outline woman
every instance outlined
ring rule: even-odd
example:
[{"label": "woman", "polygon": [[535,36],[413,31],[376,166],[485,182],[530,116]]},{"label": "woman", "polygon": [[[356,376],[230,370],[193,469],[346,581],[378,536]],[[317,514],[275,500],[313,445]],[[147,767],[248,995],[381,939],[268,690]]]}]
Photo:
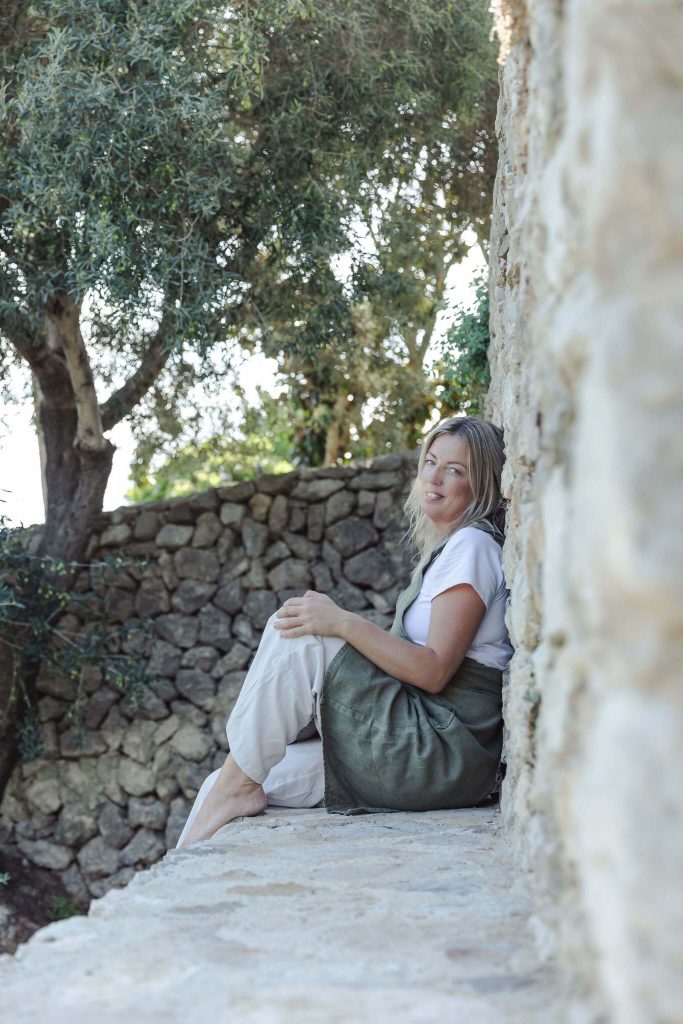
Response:
[{"label": "woman", "polygon": [[[177,846],[208,837],[234,818],[262,813],[268,803],[284,806],[313,806],[323,798],[328,810],[344,812],[441,809],[472,805],[486,798],[494,785],[502,746],[501,673],[513,653],[503,618],[507,594],[501,563],[505,506],[499,489],[504,458],[502,430],[476,417],[444,420],[427,435],[420,454],[418,472],[406,504],[413,538],[422,556],[408,588],[399,596],[394,623],[389,633],[315,591],[286,601],[270,620],[226,729],[231,750],[223,767],[205,781]],[[293,743],[313,719],[324,742]]]}]

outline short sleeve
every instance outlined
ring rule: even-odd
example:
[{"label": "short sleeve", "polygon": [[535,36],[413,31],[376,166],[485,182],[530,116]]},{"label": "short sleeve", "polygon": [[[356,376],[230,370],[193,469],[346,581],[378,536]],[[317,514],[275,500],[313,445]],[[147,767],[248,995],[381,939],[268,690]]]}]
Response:
[{"label": "short sleeve", "polygon": [[469,584],[475,589],[488,610],[500,586],[502,572],[499,546],[496,541],[483,531],[473,527],[466,527],[458,531],[450,538],[425,575],[424,588],[425,595],[431,600],[448,589],[460,584]]}]

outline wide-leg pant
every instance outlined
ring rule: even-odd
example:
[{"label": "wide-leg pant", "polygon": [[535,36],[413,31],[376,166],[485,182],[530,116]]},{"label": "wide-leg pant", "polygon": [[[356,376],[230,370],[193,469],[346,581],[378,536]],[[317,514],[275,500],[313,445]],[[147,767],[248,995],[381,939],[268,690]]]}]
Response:
[{"label": "wide-leg pant", "polygon": [[[241,770],[253,780],[262,784],[269,806],[312,807],[322,802],[324,791],[324,777],[321,739],[311,739],[295,743],[296,737],[314,720],[319,730],[319,699],[325,674],[332,660],[344,644],[341,639],[310,634],[302,637],[286,639],[273,627],[273,615],[267,623],[257,651],[226,727],[230,751]],[[178,842],[184,839],[218,774],[218,770],[207,777],[201,787]]]}]

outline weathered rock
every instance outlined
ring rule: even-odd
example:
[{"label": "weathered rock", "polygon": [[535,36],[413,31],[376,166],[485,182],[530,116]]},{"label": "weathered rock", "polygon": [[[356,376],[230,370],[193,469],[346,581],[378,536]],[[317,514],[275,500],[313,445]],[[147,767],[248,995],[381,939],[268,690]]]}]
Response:
[{"label": "weathered rock", "polygon": [[242,607],[244,596],[244,588],[239,580],[234,580],[221,586],[214,596],[213,601],[214,605],[232,615],[238,612]]},{"label": "weathered rock", "polygon": [[178,586],[178,579],[176,574],[172,555],[167,551],[164,550],[159,554],[157,562],[163,582],[169,591],[173,591]]},{"label": "weathered rock", "polygon": [[[152,645],[150,659],[146,670],[150,676],[160,676],[165,677],[174,676],[180,664],[182,652],[173,644],[163,640],[155,640]],[[161,627],[167,636],[174,636],[172,629]]]},{"label": "weathered rock", "polygon": [[278,591],[285,588],[305,588],[310,587],[312,580],[311,570],[308,564],[301,560],[290,558],[274,567],[268,574],[268,583],[272,589]]},{"label": "weathered rock", "polygon": [[160,859],[166,851],[165,843],[160,835],[148,829],[142,828],[137,831],[133,838],[121,852],[120,859],[122,864],[129,866],[138,865],[149,865]]},{"label": "weathered rock", "polygon": [[179,579],[189,578],[206,582],[210,582],[218,578],[220,567],[217,555],[213,550],[197,548],[183,548],[175,552],[174,559],[174,565],[176,573]]},{"label": "weathered rock", "polygon": [[289,515],[289,507],[287,499],[282,495],[277,495],[274,499],[270,508],[268,518],[268,525],[271,535],[279,536],[287,526]]},{"label": "weathered rock", "polygon": [[309,540],[316,542],[322,540],[324,534],[325,522],[325,506],[321,504],[311,506],[308,511],[307,520],[307,536]]},{"label": "weathered rock", "polygon": [[306,561],[311,561],[318,557],[320,550],[320,545],[315,543],[300,535],[286,532],[284,538],[294,555],[299,559]]},{"label": "weathered rock", "polygon": [[109,846],[99,834],[83,846],[77,855],[78,863],[83,874],[88,882],[114,874],[119,866],[119,858],[118,851]]},{"label": "weathered rock", "polygon": [[372,549],[347,560],[344,564],[343,570],[346,577],[352,583],[373,587],[378,590],[382,590],[392,585],[394,578],[390,558],[382,551]]},{"label": "weathered rock", "polygon": [[181,663],[181,668],[196,668],[204,672],[210,672],[218,660],[219,654],[217,650],[211,646],[205,645],[189,649],[183,656]]},{"label": "weathered rock", "polygon": [[221,506],[220,513],[220,521],[224,526],[235,527],[239,527],[244,519],[246,513],[246,509],[243,505],[231,503],[226,503]]},{"label": "weathered rock", "polygon": [[378,529],[384,529],[397,514],[402,512],[395,500],[393,493],[389,491],[383,491],[377,495],[373,519],[373,525]]},{"label": "weathered rock", "polygon": [[265,590],[254,590],[249,593],[244,604],[244,611],[258,629],[263,629],[270,616],[277,610],[278,604],[276,597],[271,591]]},{"label": "weathered rock", "polygon": [[[158,617],[155,622],[155,631],[160,638],[178,647],[185,648],[193,647],[196,643],[199,629],[199,624],[196,618],[178,613],[172,613]],[[159,674],[172,675],[170,671],[164,671]],[[153,647],[152,658],[156,650]]]},{"label": "weathered rock", "polygon": [[59,843],[69,847],[75,847],[80,846],[97,833],[97,824],[94,814],[87,812],[78,804],[69,804],[63,808],[60,815],[54,831],[54,839]]},{"label": "weathered rock", "polygon": [[278,474],[265,474],[261,476],[255,481],[258,491],[269,495],[282,496],[288,493],[295,485],[298,478],[298,473],[295,471],[291,472]]},{"label": "weathered rock", "polygon": [[258,560],[252,560],[249,571],[245,576],[241,577],[240,581],[247,590],[259,590],[264,588],[267,584],[266,575],[263,567]]},{"label": "weathered rock", "polygon": [[241,642],[252,649],[256,647],[260,637],[260,633],[254,629],[250,620],[245,614],[239,614],[233,621],[232,632],[234,637]]},{"label": "weathered rock", "polygon": [[345,485],[343,480],[333,479],[318,479],[303,481],[297,484],[292,492],[292,497],[301,500],[309,502],[318,502],[323,500],[344,487]]},{"label": "weathered rock", "polygon": [[305,530],[307,522],[307,512],[305,506],[290,504],[288,527],[289,531],[293,533],[299,533]]},{"label": "weathered rock", "polygon": [[256,558],[262,555],[266,548],[268,537],[268,527],[262,523],[261,524],[250,518],[246,518],[242,525],[242,540],[246,554],[251,558]]},{"label": "weathered rock", "polygon": [[213,512],[205,512],[198,517],[192,541],[192,546],[200,548],[208,548],[212,547],[222,532],[222,526],[221,521],[218,516]]},{"label": "weathered rock", "polygon": [[150,509],[146,509],[139,512],[135,520],[133,531],[134,538],[139,541],[146,541],[153,540],[157,535],[159,531],[160,525],[159,515],[154,511]]},{"label": "weathered rock", "polygon": [[366,472],[360,474],[351,480],[348,485],[352,490],[357,491],[365,490],[370,491],[376,491],[394,488],[398,482],[397,474],[393,472]]},{"label": "weathered rock", "polygon": [[263,523],[267,521],[269,512],[272,502],[272,498],[264,493],[257,492],[249,501],[249,507],[250,513],[254,520]]},{"label": "weathered rock", "polygon": [[108,803],[101,811],[97,821],[97,827],[100,834],[107,845],[115,849],[120,849],[131,839],[133,832],[121,808],[112,803]]},{"label": "weathered rock", "polygon": [[[136,695],[135,700],[131,707],[134,712],[136,718],[143,718],[155,721],[165,717],[168,712],[165,704],[155,693],[150,687],[144,687],[139,695]],[[124,707],[128,704],[127,700],[124,704]]]},{"label": "weathered rock", "polygon": [[375,504],[377,495],[374,491],[362,490],[358,494],[358,499],[357,514],[362,517],[371,516],[374,512]]},{"label": "weathered rock", "polygon": [[67,701],[61,700],[54,697],[46,696],[39,700],[38,705],[38,716],[41,723],[49,721],[58,720],[62,718],[69,705]]},{"label": "weathered rock", "polygon": [[184,721],[189,721],[193,724],[203,728],[207,721],[207,714],[189,700],[178,699],[172,702],[171,707],[173,713]]},{"label": "weathered rock", "polygon": [[215,682],[210,674],[196,669],[181,669],[176,676],[176,685],[179,692],[194,704],[201,708],[211,709],[216,688]]},{"label": "weathered rock", "polygon": [[193,533],[193,527],[189,525],[184,525],[172,523],[168,523],[161,528],[154,541],[158,547],[174,551],[184,547],[190,543]]},{"label": "weathered rock", "polygon": [[165,517],[169,523],[188,525],[192,524],[194,520],[194,512],[187,500],[182,498],[171,499],[165,502]]},{"label": "weathered rock", "polygon": [[152,797],[142,798],[132,798],[128,801],[128,822],[134,827],[142,826],[143,828],[159,831],[164,830],[169,811],[168,806],[160,800]]},{"label": "weathered rock", "polygon": [[329,568],[323,563],[317,563],[312,566],[313,580],[314,580],[313,587],[316,591],[323,593],[327,593],[333,588],[334,584]]},{"label": "weathered rock", "polygon": [[173,849],[179,838],[190,811],[190,801],[182,796],[178,796],[173,799],[171,803],[165,834],[165,844],[168,849]]},{"label": "weathered rock", "polygon": [[123,867],[109,876],[104,878],[91,880],[88,884],[88,889],[91,895],[96,899],[100,899],[113,889],[122,888],[126,886],[132,879],[135,875],[135,869],[132,867]]},{"label": "weathered rock", "polygon": [[143,619],[168,612],[170,607],[168,592],[165,585],[161,579],[147,578],[142,580],[135,598],[135,610],[137,615]]},{"label": "weathered rock", "polygon": [[250,568],[250,560],[246,555],[243,547],[239,546],[231,553],[231,556],[222,568],[219,577],[219,585],[222,586],[244,575]]},{"label": "weathered rock", "polygon": [[117,774],[118,781],[122,789],[128,794],[134,796],[143,796],[153,791],[155,783],[153,773],[149,766],[144,766],[129,758],[120,758]]},{"label": "weathered rock", "polygon": [[20,838],[16,841],[18,847],[27,859],[38,866],[55,870],[65,870],[72,861],[74,856],[73,851],[66,846],[43,839],[32,840]]},{"label": "weathered rock", "polygon": [[230,635],[231,619],[225,612],[210,604],[201,610],[198,617],[199,627],[199,640],[202,645],[212,646],[222,651],[226,651],[230,648],[232,640]]},{"label": "weathered rock", "polygon": [[268,570],[278,563],[291,556],[292,553],[289,547],[283,541],[279,540],[270,545],[262,557],[261,562],[264,569]]},{"label": "weathered rock", "polygon": [[159,746],[168,740],[180,726],[182,720],[177,716],[172,714],[162,723],[158,725],[154,735],[154,742],[155,746]]},{"label": "weathered rock", "polygon": [[244,502],[255,493],[256,488],[254,483],[250,481],[246,481],[219,488],[217,490],[218,497],[221,501],[228,502]]},{"label": "weathered rock", "polygon": [[182,757],[195,762],[201,761],[209,752],[213,745],[212,737],[208,733],[189,722],[183,722],[169,741],[171,748],[178,752]]},{"label": "weathered rock", "polygon": [[60,756],[67,758],[79,758],[83,756],[93,756],[104,753],[108,749],[105,741],[98,732],[86,729],[70,728],[59,737]]},{"label": "weathered rock", "polygon": [[174,593],[172,599],[172,605],[175,610],[184,614],[191,614],[201,608],[211,599],[217,588],[217,584],[213,582],[209,583],[194,579],[183,579]]},{"label": "weathered rock", "polygon": [[203,762],[200,764],[186,761],[179,766],[177,773],[177,778],[182,794],[193,801],[204,780],[211,770],[211,765]]},{"label": "weathered rock", "polygon": [[68,677],[59,674],[50,668],[45,667],[40,670],[37,682],[37,687],[40,692],[65,701],[70,703],[76,695],[77,689],[75,681]]},{"label": "weathered rock", "polygon": [[107,686],[99,690],[91,696],[86,707],[84,718],[84,723],[89,730],[97,730],[105,719],[110,710],[119,700],[122,692],[111,687]]},{"label": "weathered rock", "polygon": [[342,578],[329,593],[329,597],[343,608],[350,611],[359,611],[369,606],[365,592]]},{"label": "weathered rock", "polygon": [[348,516],[354,508],[356,504],[356,495],[345,490],[341,490],[329,497],[326,503],[325,510],[325,521],[328,526]]},{"label": "weathered rock", "polygon": [[62,801],[59,790],[59,784],[57,778],[42,777],[36,779],[25,788],[25,797],[33,809],[44,814],[51,814],[56,812],[62,807]]},{"label": "weathered rock", "polygon": [[77,863],[73,863],[64,871],[60,872],[60,877],[65,890],[68,895],[76,907],[87,908],[90,898],[90,893],[79,867]]},{"label": "weathered rock", "polygon": [[174,682],[168,678],[152,679],[149,684],[149,688],[166,704],[170,703],[177,695],[177,689]]},{"label": "weathered rock", "polygon": [[347,558],[369,547],[378,543],[379,535],[372,525],[364,519],[356,518],[350,518],[331,526],[326,531],[326,536],[342,555]]},{"label": "weathered rock", "polygon": [[131,538],[132,534],[131,528],[127,524],[121,524],[109,526],[102,534],[99,541],[100,547],[118,547],[124,544]]},{"label": "weathered rock", "polygon": [[153,738],[157,727],[155,721],[136,720],[130,725],[123,738],[122,749],[126,755],[143,764],[147,764],[152,756],[154,747]]},{"label": "weathered rock", "polygon": [[232,529],[225,527],[222,531],[215,548],[220,564],[223,565],[227,560],[233,556],[236,546],[236,534]]},{"label": "weathered rock", "polygon": [[252,648],[239,642],[234,642],[231,648],[217,663],[214,667],[211,674],[214,679],[220,679],[227,673],[244,668],[249,662],[252,656]]}]

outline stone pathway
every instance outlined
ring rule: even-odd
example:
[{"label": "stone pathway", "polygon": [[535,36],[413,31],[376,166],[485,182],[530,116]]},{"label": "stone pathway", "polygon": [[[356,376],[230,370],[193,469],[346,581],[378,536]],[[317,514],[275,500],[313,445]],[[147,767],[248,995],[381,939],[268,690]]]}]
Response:
[{"label": "stone pathway", "polygon": [[92,905],[90,915],[42,928],[14,957],[0,957],[2,1019],[13,1024],[124,1024],[436,1024],[555,1024],[563,1018],[554,969],[538,962],[529,924],[533,906],[524,884],[513,869],[495,808],[443,812],[345,817],[314,811],[271,810],[257,819],[232,823],[211,841],[178,852]]}]

